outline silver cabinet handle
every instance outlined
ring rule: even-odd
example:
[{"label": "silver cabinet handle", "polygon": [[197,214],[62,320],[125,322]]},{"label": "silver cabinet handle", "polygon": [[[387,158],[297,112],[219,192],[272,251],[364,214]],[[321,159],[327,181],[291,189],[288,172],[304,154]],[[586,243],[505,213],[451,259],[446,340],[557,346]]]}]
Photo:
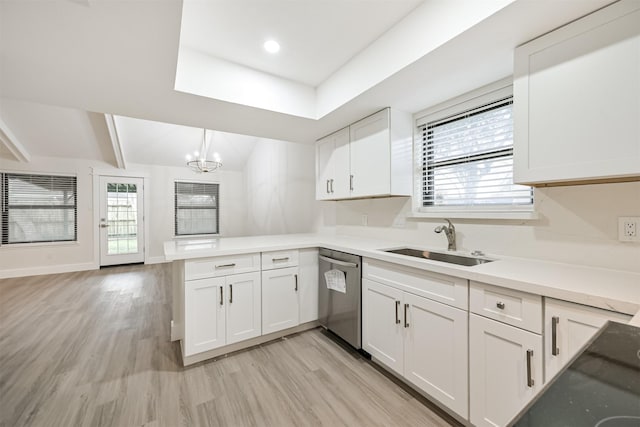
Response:
[{"label": "silver cabinet handle", "polygon": [[319,259],[329,262],[329,263],[341,266],[352,268],[357,268],[359,264],[355,263],[347,262],[338,260],[321,255],[319,255]]},{"label": "silver cabinet handle", "polygon": [[532,387],[534,386],[534,380],[532,377],[532,369],[531,365],[532,361],[531,360],[534,354],[533,350],[527,350],[526,356],[527,368],[527,386],[531,388]]},{"label": "silver cabinet handle", "polygon": [[222,306],[224,302],[223,299],[223,288],[224,287],[220,286],[220,306]]},{"label": "silver cabinet handle", "polygon": [[353,185],[353,181],[354,175],[350,175],[350,190],[353,191],[354,189]]},{"label": "silver cabinet handle", "polygon": [[330,185],[331,193],[334,193],[333,184],[334,183],[334,179],[330,179]]},{"label": "silver cabinet handle", "polygon": [[230,296],[229,299],[229,303],[233,303],[233,290],[232,286],[234,285],[230,284],[229,287],[229,292]]},{"label": "silver cabinet handle", "polygon": [[400,324],[401,322],[399,317],[399,313],[400,301],[398,300],[396,300],[395,309],[395,322],[396,324]]},{"label": "silver cabinet handle", "polygon": [[407,328],[409,327],[408,316],[408,312],[409,304],[404,304],[404,327]]},{"label": "silver cabinet handle", "polygon": [[328,194],[330,193],[329,184],[330,180],[328,178],[326,181],[326,193]]},{"label": "silver cabinet handle", "polygon": [[216,265],[215,268],[226,268],[235,267],[236,265],[235,263],[232,263],[228,264]]},{"label": "silver cabinet handle", "polygon": [[272,258],[272,262],[276,262],[287,261],[291,258],[287,257],[283,257],[281,258]]},{"label": "silver cabinet handle", "polygon": [[557,345],[557,328],[559,321],[559,317],[554,316],[553,318],[552,316],[552,345],[551,343],[552,349],[552,355],[556,356],[559,355],[559,349]]},{"label": "silver cabinet handle", "polygon": [[295,283],[295,287],[294,289],[297,293],[298,289],[298,274],[294,274]]},{"label": "silver cabinet handle", "polygon": [[497,302],[496,305],[497,308],[502,310],[503,309],[505,308],[505,304],[502,302]]}]

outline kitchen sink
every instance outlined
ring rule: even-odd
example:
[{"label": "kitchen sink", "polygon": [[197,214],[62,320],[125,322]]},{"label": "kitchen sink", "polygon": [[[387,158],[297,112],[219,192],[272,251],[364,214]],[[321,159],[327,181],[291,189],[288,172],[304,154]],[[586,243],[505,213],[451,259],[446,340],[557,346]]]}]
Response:
[{"label": "kitchen sink", "polygon": [[444,253],[408,248],[399,248],[397,249],[388,249],[382,251],[396,254],[437,261],[445,262],[465,266],[473,266],[494,261],[494,260],[482,258]]}]

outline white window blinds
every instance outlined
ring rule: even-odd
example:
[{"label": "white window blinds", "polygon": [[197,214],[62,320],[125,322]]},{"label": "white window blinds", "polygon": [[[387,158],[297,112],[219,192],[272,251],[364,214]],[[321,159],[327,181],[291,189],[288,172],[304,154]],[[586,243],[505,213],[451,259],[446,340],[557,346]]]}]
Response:
[{"label": "white window blinds", "polygon": [[472,206],[500,206],[531,205],[533,201],[533,193],[530,187],[513,184],[513,132],[512,97],[509,96],[448,117],[428,122],[418,128],[421,139],[419,147],[421,164],[422,207],[451,206],[455,207]]},{"label": "white window blinds", "polygon": [[219,234],[219,184],[207,183],[175,182],[175,236],[185,235],[214,234]]},{"label": "white window blinds", "polygon": [[2,244],[69,241],[77,241],[77,186],[76,177],[70,176],[59,176],[5,173],[0,175],[2,179]]}]

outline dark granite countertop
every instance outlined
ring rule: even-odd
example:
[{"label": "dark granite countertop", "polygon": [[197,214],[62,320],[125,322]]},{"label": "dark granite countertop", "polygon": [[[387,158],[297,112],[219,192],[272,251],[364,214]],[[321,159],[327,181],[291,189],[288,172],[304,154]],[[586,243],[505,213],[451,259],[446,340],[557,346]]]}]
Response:
[{"label": "dark granite countertop", "polygon": [[585,347],[541,392],[515,419],[510,425],[518,427],[588,427],[636,427],[640,426],[640,328],[614,322],[608,322]]}]

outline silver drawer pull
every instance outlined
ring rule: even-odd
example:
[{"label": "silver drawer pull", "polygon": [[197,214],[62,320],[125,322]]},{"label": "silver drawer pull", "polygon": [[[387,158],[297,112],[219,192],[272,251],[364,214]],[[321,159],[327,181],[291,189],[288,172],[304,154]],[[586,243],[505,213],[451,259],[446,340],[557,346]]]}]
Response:
[{"label": "silver drawer pull", "polygon": [[289,257],[283,257],[281,258],[272,258],[272,262],[277,262],[288,261],[289,259]]},{"label": "silver drawer pull", "polygon": [[497,302],[496,305],[497,308],[502,310],[503,309],[505,308],[505,304],[502,302]]},{"label": "silver drawer pull", "polygon": [[396,324],[400,324],[401,322],[399,317],[399,313],[400,301],[398,300],[396,300],[395,311],[395,315],[396,317],[395,322]]},{"label": "silver drawer pull", "polygon": [[215,268],[226,268],[235,267],[236,265],[235,263],[232,263],[228,264],[216,265]]}]

